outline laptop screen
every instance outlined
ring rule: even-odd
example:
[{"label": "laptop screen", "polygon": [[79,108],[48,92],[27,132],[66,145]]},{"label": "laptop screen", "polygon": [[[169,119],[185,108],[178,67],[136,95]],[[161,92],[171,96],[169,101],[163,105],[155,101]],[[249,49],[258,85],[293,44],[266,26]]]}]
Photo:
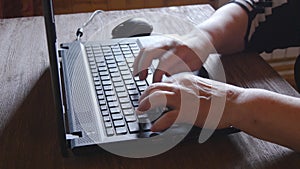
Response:
[{"label": "laptop screen", "polygon": [[62,92],[61,78],[59,62],[58,56],[57,43],[55,24],[54,12],[53,8],[53,4],[52,0],[43,0],[43,9],[45,25],[47,38],[48,51],[49,55],[50,67],[51,80],[52,84],[52,88],[56,110],[57,119],[58,125],[58,130],[61,148],[62,154],[66,155],[67,148],[66,145],[66,136],[64,130],[65,132],[64,117],[63,118],[64,111],[62,101],[63,101]]}]

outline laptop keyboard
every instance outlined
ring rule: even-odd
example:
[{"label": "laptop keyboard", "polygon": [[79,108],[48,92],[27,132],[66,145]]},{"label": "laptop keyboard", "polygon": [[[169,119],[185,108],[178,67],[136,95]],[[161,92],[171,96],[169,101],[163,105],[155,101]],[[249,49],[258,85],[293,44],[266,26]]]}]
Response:
[{"label": "laptop keyboard", "polygon": [[[138,100],[142,92],[146,89],[149,84],[146,80],[139,80],[139,78],[132,75],[134,58],[139,52],[139,48],[137,43],[133,43],[123,43],[99,46],[101,45],[94,45],[86,46],[86,50],[95,86],[104,127],[105,127],[107,136],[123,135],[150,131],[151,125],[150,121],[147,115],[148,114],[136,115],[134,110],[138,107]],[[151,75],[151,70],[148,71]]]}]

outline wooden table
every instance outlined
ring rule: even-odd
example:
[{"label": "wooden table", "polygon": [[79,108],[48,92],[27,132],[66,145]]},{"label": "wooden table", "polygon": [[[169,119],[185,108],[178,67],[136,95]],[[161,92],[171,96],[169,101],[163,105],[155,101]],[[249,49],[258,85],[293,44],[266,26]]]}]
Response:
[{"label": "wooden table", "polygon": [[[242,132],[225,136],[200,144],[193,142],[184,143],[163,154],[154,157],[142,159],[131,159],[117,156],[106,152],[89,156],[65,158],[60,154],[54,106],[50,84],[49,64],[46,44],[46,40],[43,17],[30,17],[26,18],[6,19],[0,21],[0,105],[0,169],[26,168],[30,169],[35,168],[82,168],[86,169],[93,168],[120,168],[124,169],[141,168],[229,168],[300,168],[300,155],[284,147],[257,139]],[[228,83],[246,87],[258,87],[298,97],[300,96],[293,88],[276,73],[256,54],[242,54],[222,57]],[[96,18],[92,25],[88,28],[84,38],[91,37],[92,33],[99,28],[99,23],[107,23],[121,17],[125,17],[131,14],[144,16],[149,15],[148,19],[156,20],[157,12],[172,17],[187,18],[195,23],[200,23],[212,14],[214,10],[208,5],[190,6],[140,10],[107,12]],[[57,15],[58,42],[65,42],[73,40],[76,29],[88,18],[89,14]],[[185,33],[186,29],[172,24],[177,23],[165,20],[155,22],[154,27],[162,33]],[[110,30],[113,24],[102,29]]]}]

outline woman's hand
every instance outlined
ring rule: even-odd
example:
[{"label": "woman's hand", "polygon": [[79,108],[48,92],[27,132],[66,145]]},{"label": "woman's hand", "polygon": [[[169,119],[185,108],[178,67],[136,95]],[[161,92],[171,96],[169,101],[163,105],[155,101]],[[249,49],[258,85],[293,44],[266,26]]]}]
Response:
[{"label": "woman's hand", "polygon": [[154,73],[153,78],[153,82],[157,82],[161,81],[163,75],[169,76],[181,72],[189,72],[199,70],[202,66],[208,55],[214,51],[214,48],[210,42],[208,35],[201,31],[196,29],[187,35],[183,36],[167,36],[164,38],[165,40],[153,46],[149,46],[142,49],[139,54],[136,58],[134,64],[134,75],[139,75],[139,79],[145,80],[148,74],[148,68],[151,64],[154,59],[159,59],[159,63]]},{"label": "woman's hand", "polygon": [[[227,107],[225,110],[225,106],[233,106],[232,102],[243,89],[237,87],[203,78],[189,74],[183,73],[185,74],[179,74],[174,77],[172,77],[163,83],[155,83],[149,86],[147,90],[141,95],[138,110],[137,108],[139,114],[158,107],[167,107],[171,110],[162,115],[152,126],[152,131],[161,131],[166,129],[171,126],[174,122],[179,123],[186,123],[195,124],[196,126],[203,127],[205,123],[207,128],[222,128],[229,127],[231,124],[229,115],[229,111],[233,110],[233,107]],[[206,122],[209,113],[212,113],[212,121]],[[223,110],[218,113],[214,110]],[[212,125],[216,124],[216,126]]]}]

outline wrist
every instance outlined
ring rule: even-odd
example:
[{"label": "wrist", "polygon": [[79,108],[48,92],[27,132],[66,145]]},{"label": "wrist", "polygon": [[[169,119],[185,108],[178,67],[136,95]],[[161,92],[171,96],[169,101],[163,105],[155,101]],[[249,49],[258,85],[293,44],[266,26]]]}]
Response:
[{"label": "wrist", "polygon": [[248,89],[243,88],[239,87],[232,86],[233,88],[230,87],[230,89],[226,91],[226,102],[224,112],[223,118],[224,116],[225,126],[223,127],[228,127],[232,126],[238,128],[240,127],[239,123],[244,120],[242,120],[243,116],[242,115],[244,110],[247,109],[246,104],[246,97],[248,94]]},{"label": "wrist", "polygon": [[218,53],[217,52],[213,44],[212,37],[208,32],[203,30],[200,28],[196,27],[189,33],[185,35],[181,36],[174,35],[170,35],[171,38],[175,39],[185,45],[190,49],[198,56],[202,63],[204,63],[210,54],[214,53]]},{"label": "wrist", "polygon": [[203,63],[204,63],[210,54],[217,53],[217,52],[214,45],[212,37],[208,32],[201,29],[197,27],[198,28],[196,28],[188,34],[184,36],[183,35],[183,40],[187,46],[193,50],[201,60],[202,62]]}]

